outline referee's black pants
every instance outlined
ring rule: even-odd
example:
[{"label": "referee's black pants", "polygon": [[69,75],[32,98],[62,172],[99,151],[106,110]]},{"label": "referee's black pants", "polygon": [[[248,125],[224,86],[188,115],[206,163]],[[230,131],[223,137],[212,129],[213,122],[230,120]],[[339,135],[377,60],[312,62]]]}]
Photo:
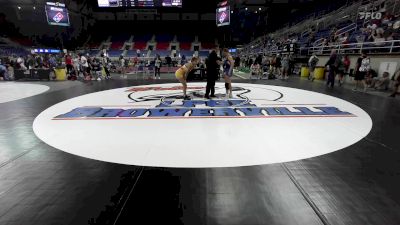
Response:
[{"label": "referee's black pants", "polygon": [[210,92],[211,92],[211,96],[214,96],[215,94],[215,86],[216,80],[214,76],[210,76],[212,77],[207,77],[207,83],[205,97],[209,97],[210,96]]}]

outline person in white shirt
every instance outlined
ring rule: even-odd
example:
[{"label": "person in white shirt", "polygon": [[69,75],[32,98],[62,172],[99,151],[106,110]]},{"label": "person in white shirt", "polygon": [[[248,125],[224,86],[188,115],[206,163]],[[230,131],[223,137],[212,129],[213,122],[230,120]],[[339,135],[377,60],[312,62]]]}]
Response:
[{"label": "person in white shirt", "polygon": [[73,66],[77,77],[78,75],[79,77],[80,67],[80,60],[79,56],[75,56],[74,58],[73,56]]},{"label": "person in white shirt", "polygon": [[313,54],[310,58],[308,62],[309,70],[309,75],[308,79],[314,81],[315,77],[314,76],[314,71],[317,65],[318,65],[319,59],[314,52]]},{"label": "person in white shirt", "polygon": [[85,77],[87,77],[89,74],[89,65],[86,57],[81,54],[80,55],[80,61],[81,69]]},{"label": "person in white shirt", "polygon": [[126,73],[125,68],[125,60],[122,55],[119,57],[120,66],[121,76],[121,78],[127,78],[127,74],[126,76],[125,71]]},{"label": "person in white shirt", "polygon": [[21,56],[17,58],[17,62],[21,69],[23,70],[27,70],[27,67],[25,65],[25,61],[23,57]]}]

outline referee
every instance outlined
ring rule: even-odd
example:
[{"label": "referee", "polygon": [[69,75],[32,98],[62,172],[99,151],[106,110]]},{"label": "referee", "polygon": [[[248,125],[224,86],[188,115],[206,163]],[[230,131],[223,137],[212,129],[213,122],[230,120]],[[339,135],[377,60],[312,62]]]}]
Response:
[{"label": "referee", "polygon": [[[208,99],[216,97],[215,94],[215,83],[218,78],[219,66],[220,68],[221,62],[221,58],[218,57],[217,52],[219,52],[219,48],[217,45],[211,52],[208,57],[206,62],[207,80],[206,92],[204,98]],[[210,94],[211,91],[211,96]]]}]

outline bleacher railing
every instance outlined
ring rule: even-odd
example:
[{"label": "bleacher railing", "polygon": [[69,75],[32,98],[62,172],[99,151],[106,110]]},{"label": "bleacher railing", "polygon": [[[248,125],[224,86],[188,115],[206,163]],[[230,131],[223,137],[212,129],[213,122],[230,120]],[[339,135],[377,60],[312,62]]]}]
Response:
[{"label": "bleacher railing", "polygon": [[[334,48],[338,53],[345,54],[359,54],[364,51],[371,53],[381,54],[400,54],[400,40],[394,40],[392,41],[369,42],[357,43],[341,44],[325,46],[301,47],[300,50],[301,55],[305,56],[309,56],[314,53],[318,55],[329,55]],[[262,49],[256,52],[253,52],[247,55],[266,54],[264,55],[282,54],[286,53],[283,50],[275,48],[270,48],[268,49]]]},{"label": "bleacher railing", "polygon": [[327,46],[323,46],[305,47],[299,49],[302,53],[306,51],[308,56],[314,53],[321,54],[329,54],[331,49],[335,49],[339,52],[344,53],[360,53],[363,51],[367,51],[375,53],[396,53],[400,54],[400,40],[395,40],[391,41],[368,42],[356,43],[340,44]]}]

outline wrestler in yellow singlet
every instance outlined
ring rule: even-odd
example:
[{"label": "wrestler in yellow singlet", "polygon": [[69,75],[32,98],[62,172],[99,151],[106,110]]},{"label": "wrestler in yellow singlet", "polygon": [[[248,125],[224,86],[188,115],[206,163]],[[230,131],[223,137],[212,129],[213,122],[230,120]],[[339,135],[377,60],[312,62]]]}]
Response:
[{"label": "wrestler in yellow singlet", "polygon": [[175,75],[178,80],[182,83],[183,87],[183,91],[184,99],[191,99],[186,95],[187,85],[187,81],[186,83],[187,76],[194,68],[198,63],[198,59],[197,57],[193,57],[191,60],[191,62],[187,63],[179,68],[176,72]]}]

